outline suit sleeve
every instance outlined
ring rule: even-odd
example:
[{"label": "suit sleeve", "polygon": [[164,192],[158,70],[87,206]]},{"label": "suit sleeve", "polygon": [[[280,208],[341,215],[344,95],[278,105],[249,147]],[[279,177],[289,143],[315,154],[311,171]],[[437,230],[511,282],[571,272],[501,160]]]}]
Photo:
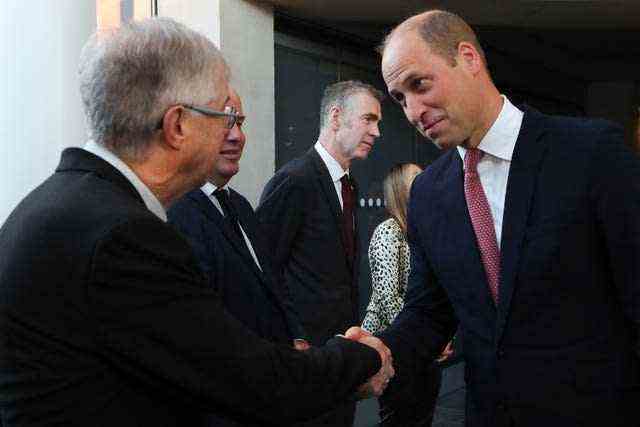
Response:
[{"label": "suit sleeve", "polygon": [[415,191],[422,176],[417,179],[412,188],[408,214],[408,240],[410,249],[411,267],[403,309],[388,329],[380,334],[380,338],[388,345],[393,354],[397,380],[392,381],[401,384],[410,380],[423,367],[430,364],[440,353],[455,332],[457,321],[445,290],[439,283],[431,265],[419,224],[422,217],[419,204],[425,196]]},{"label": "suit sleeve", "polygon": [[592,178],[591,195],[595,204],[599,224],[602,230],[612,270],[616,293],[624,311],[625,316],[633,326],[636,339],[636,353],[640,358],[640,160],[623,142],[624,138],[621,128],[607,126],[598,136],[590,169]]},{"label": "suit sleeve", "polygon": [[314,416],[351,397],[356,387],[379,369],[380,361],[377,352],[360,344],[343,340],[333,340],[324,347],[298,352],[286,346],[277,346],[261,339],[246,329],[225,310],[216,291],[208,286],[198,268],[187,242],[168,226],[155,219],[145,219],[125,223],[108,233],[96,246],[87,285],[87,297],[97,326],[96,339],[104,356],[112,366],[146,386],[165,391],[168,399],[174,399],[218,413],[263,421],[282,420],[286,423]]}]

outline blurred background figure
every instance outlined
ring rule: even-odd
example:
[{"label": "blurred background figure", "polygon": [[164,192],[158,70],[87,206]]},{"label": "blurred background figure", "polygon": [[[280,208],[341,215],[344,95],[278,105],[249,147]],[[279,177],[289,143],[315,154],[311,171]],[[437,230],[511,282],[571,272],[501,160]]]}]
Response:
[{"label": "blurred background figure", "polygon": [[[377,333],[388,327],[402,309],[410,270],[410,252],[407,240],[407,208],[410,188],[415,177],[422,171],[421,167],[413,163],[401,163],[392,167],[383,182],[383,191],[387,211],[390,217],[378,225],[373,233],[368,252],[372,284],[372,293],[362,327],[373,334]],[[380,398],[380,410],[381,426],[431,426],[435,405],[441,384],[442,372],[436,364],[429,364],[422,374],[416,376],[412,386],[396,386],[394,391],[387,393]],[[446,359],[452,353],[450,344],[438,361]]]}]

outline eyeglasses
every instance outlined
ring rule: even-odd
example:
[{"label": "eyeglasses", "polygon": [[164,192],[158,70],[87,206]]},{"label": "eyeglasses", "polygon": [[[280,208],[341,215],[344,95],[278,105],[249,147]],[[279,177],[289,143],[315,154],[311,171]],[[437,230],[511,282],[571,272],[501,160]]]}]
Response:
[{"label": "eyeglasses", "polygon": [[186,108],[192,110],[211,117],[226,117],[225,126],[228,129],[232,129],[237,123],[239,127],[244,123],[245,117],[244,115],[240,115],[234,107],[230,106],[225,107],[223,112],[213,110],[203,106],[198,106],[187,104],[182,104]]},{"label": "eyeglasses", "polygon": [[[224,111],[219,111],[213,110],[207,107],[188,104],[182,104],[184,108],[191,110],[210,117],[225,117],[225,127],[228,129],[232,129],[235,125],[242,126],[245,120],[245,116],[238,113],[234,107],[230,106],[225,107]],[[162,129],[163,124],[163,120],[161,119],[156,129]]]}]

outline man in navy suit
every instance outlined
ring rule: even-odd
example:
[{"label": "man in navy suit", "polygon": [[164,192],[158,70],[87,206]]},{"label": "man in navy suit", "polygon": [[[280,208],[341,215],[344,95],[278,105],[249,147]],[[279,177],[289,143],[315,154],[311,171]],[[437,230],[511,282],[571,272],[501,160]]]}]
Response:
[{"label": "man in navy suit", "polygon": [[[392,351],[399,375],[405,377],[421,364],[436,357],[458,327],[464,343],[468,426],[638,426],[637,406],[640,401],[640,364],[637,348],[640,319],[640,163],[624,145],[622,131],[606,121],[547,116],[527,107],[517,108],[493,85],[482,50],[473,31],[459,16],[443,11],[430,11],[407,19],[391,32],[383,44],[382,73],[391,96],[402,107],[408,120],[425,136],[447,151],[416,179],[412,187],[408,223],[412,263],[405,308],[382,338]],[[354,327],[347,336],[356,337],[364,333]]]},{"label": "man in navy suit", "polygon": [[[242,128],[244,117],[241,101],[236,92],[231,89],[229,104],[235,111],[239,118],[224,140],[207,182],[201,187],[191,191],[173,205],[168,212],[169,221],[188,239],[198,259],[199,264],[207,276],[212,288],[219,290],[226,309],[247,327],[260,336],[273,342],[294,346],[299,349],[309,348],[303,330],[284,284],[277,284],[272,276],[270,259],[252,207],[246,199],[228,186],[229,180],[239,172],[239,164],[246,141]],[[212,416],[212,425],[240,426],[235,420]]]}]

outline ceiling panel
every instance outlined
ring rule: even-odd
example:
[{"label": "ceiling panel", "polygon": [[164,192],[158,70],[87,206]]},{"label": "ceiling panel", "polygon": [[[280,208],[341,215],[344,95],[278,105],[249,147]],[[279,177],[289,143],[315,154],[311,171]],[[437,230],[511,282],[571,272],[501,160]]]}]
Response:
[{"label": "ceiling panel", "polygon": [[474,25],[483,26],[502,26],[532,28],[576,29],[640,29],[640,0],[454,0],[270,0],[280,11],[305,19],[328,21],[347,21],[370,22],[392,24],[420,11],[430,8],[444,8],[458,13]]}]

